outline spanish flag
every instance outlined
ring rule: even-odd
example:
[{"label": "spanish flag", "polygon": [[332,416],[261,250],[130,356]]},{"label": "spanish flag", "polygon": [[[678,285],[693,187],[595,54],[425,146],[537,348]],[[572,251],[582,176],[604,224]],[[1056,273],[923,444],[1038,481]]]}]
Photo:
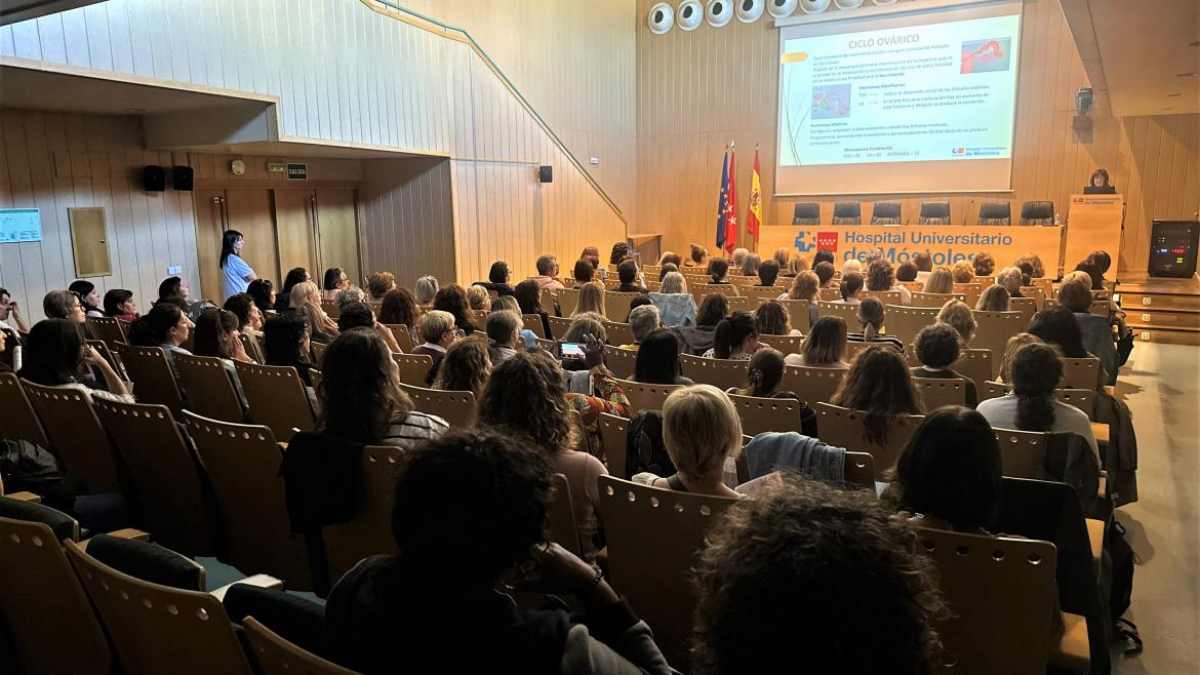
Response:
[{"label": "spanish flag", "polygon": [[747,231],[752,240],[757,241],[759,234],[759,229],[762,222],[762,206],[760,172],[760,165],[757,145],[755,151],[751,181],[747,219]]}]

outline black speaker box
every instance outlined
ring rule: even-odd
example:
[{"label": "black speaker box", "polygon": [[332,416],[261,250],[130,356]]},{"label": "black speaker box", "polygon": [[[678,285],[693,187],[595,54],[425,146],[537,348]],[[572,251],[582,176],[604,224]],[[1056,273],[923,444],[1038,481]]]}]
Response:
[{"label": "black speaker box", "polygon": [[148,192],[165,191],[166,173],[163,167],[155,165],[146,165],[143,171],[143,182],[144,190]]},{"label": "black speaker box", "polygon": [[173,184],[174,189],[178,191],[193,191],[193,181],[194,173],[192,168],[187,166],[174,166],[172,170]]},{"label": "black speaker box", "polygon": [[543,165],[539,167],[538,174],[539,182],[544,183],[553,183],[553,167],[549,165]]}]

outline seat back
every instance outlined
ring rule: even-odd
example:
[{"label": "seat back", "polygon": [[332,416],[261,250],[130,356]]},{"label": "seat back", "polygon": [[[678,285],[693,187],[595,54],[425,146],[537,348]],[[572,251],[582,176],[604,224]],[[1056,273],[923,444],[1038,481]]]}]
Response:
[{"label": "seat back", "polygon": [[734,360],[699,357],[688,354],[681,354],[680,359],[682,374],[696,382],[715,386],[723,390],[733,387],[745,386],[746,382],[749,362],[744,360]]},{"label": "seat back", "polygon": [[794,392],[811,407],[818,402],[830,400],[847,373],[847,369],[786,365],[780,386],[781,390]]},{"label": "seat back", "polygon": [[911,306],[916,307],[936,308],[940,309],[949,301],[954,300],[965,301],[966,295],[959,293],[929,293],[923,292],[912,292]]},{"label": "seat back", "polygon": [[[1022,314],[1014,311],[1004,312],[992,312],[971,310],[977,326],[971,346],[978,349],[988,349],[995,355],[1003,355],[1009,338],[1025,329]],[[993,358],[992,377],[998,376],[1001,358]]]},{"label": "seat back", "polygon": [[44,448],[50,448],[51,446],[41,422],[33,408],[16,374],[3,371],[0,375],[0,409],[5,411],[0,426],[0,438],[8,440],[24,440]]},{"label": "seat back", "polygon": [[925,378],[913,377],[914,384],[921,394],[924,403],[925,409],[931,411],[941,407],[950,405],[961,406],[965,405],[966,397],[966,390],[965,383],[959,379]]},{"label": "seat back", "polygon": [[654,628],[656,642],[663,648],[669,662],[686,668],[687,648],[692,629],[696,598],[688,573],[704,545],[704,538],[712,525],[737,499],[673,491],[641,485],[610,476],[600,476],[598,508],[606,528],[609,574],[613,587],[637,609],[639,616]]},{"label": "seat back", "polygon": [[637,292],[606,291],[605,296],[605,308],[608,318],[614,321],[623,322],[627,321],[629,317],[631,301],[642,294]]},{"label": "seat back", "polygon": [[85,343],[94,348],[100,355],[114,370],[122,379],[129,381],[130,379],[121,360],[111,348],[104,341],[93,339],[88,339]]},{"label": "seat back", "polygon": [[731,283],[722,284],[703,283],[688,284],[692,291],[698,307],[702,302],[704,297],[712,293],[716,293],[731,297],[740,295],[735,285]]},{"label": "seat back", "polygon": [[605,360],[605,364],[618,378],[625,379],[633,379],[636,366],[637,350],[623,349],[619,347],[610,345],[604,345]]},{"label": "seat back", "polygon": [[966,349],[961,352],[959,360],[953,365],[954,370],[975,383],[977,395],[981,395],[985,383],[992,378],[993,351],[986,349]]},{"label": "seat back", "polygon": [[393,359],[398,366],[400,383],[408,385],[422,387],[426,386],[429,372],[433,366],[433,360],[431,356],[422,354],[394,354]]},{"label": "seat back", "polygon": [[801,411],[803,404],[795,399],[785,398],[770,398],[734,395],[730,395],[742,421],[742,428],[745,435],[753,436],[765,432],[786,432],[790,431],[801,432]]},{"label": "seat back", "polygon": [[760,304],[758,299],[742,296],[726,296],[727,301],[730,313],[741,311],[753,312]]},{"label": "seat back", "polygon": [[116,570],[90,556],[74,542],[68,540],[65,544],[67,554],[111,639],[124,671],[130,673],[171,673],[175,675],[198,675],[216,673],[235,675],[251,675],[252,671],[221,602],[209,593],[174,588],[140,580]]},{"label": "seat back", "polygon": [[849,451],[868,452],[874,459],[877,476],[881,476],[884,472],[893,467],[914,432],[924,419],[923,415],[891,415],[887,421],[885,441],[881,444],[868,439],[865,430],[865,413],[826,403],[816,403],[815,407],[820,438],[830,445],[845,448]]},{"label": "seat back", "polygon": [[6,664],[14,673],[67,673],[85,675],[111,675],[114,664],[106,637],[79,579],[71,567],[53,530],[46,523],[0,517],[0,616],[9,618],[3,624],[11,636],[15,662]]},{"label": "seat back", "polygon": [[1059,386],[1075,389],[1095,390],[1099,384],[1100,360],[1094,357],[1085,357],[1083,358],[1063,358],[1063,380]]},{"label": "seat back", "polygon": [[621,380],[616,380],[630,401],[629,412],[631,416],[641,411],[656,410],[662,410],[663,404],[672,391],[681,388],[681,385],[670,385],[648,384],[641,383],[630,380]]},{"label": "seat back", "polygon": [[413,337],[408,327],[403,324],[384,324],[391,332],[402,352],[407,353],[411,352],[415,346]]},{"label": "seat back", "polygon": [[809,313],[809,301],[805,300],[793,300],[790,299],[778,301],[787,311],[792,328],[800,331],[805,334],[811,329]]},{"label": "seat back", "polygon": [[1095,421],[1097,392],[1093,389],[1058,388],[1055,392],[1056,398],[1059,402],[1076,407],[1087,415],[1090,420]]},{"label": "seat back", "polygon": [[111,317],[87,317],[86,322],[87,332],[95,339],[103,341],[111,349],[115,349],[115,344],[128,342],[123,323],[118,319]]},{"label": "seat back", "polygon": [[187,393],[187,408],[205,417],[232,422],[240,422],[244,420],[241,402],[230,376],[221,359],[214,357],[205,357],[179,354],[175,356],[175,362],[183,388]]},{"label": "seat back", "polygon": [[981,225],[1011,225],[1011,202],[981,202],[980,209],[978,218]]},{"label": "seat back", "polygon": [[327,344],[316,342],[311,342],[311,357],[313,365],[318,368],[323,368],[323,360],[325,353],[328,348]]},{"label": "seat back", "polygon": [[548,316],[548,320],[552,338],[556,340],[562,340],[570,326],[572,319],[565,317]]},{"label": "seat back", "polygon": [[991,380],[985,382],[983,387],[978,390],[979,402],[993,398],[1004,396],[1011,392],[1011,386],[1008,384]]},{"label": "seat back", "polygon": [[552,498],[546,515],[550,540],[557,543],[576,555],[581,555],[582,549],[579,530],[574,515],[570,486],[565,474],[555,473],[552,476]]},{"label": "seat back", "polygon": [[947,201],[927,201],[921,203],[919,214],[919,224],[925,224],[946,225],[950,223],[950,203]]},{"label": "seat back", "polygon": [[631,325],[628,323],[616,322],[605,320],[601,324],[604,326],[607,338],[607,343],[611,345],[623,345],[634,344],[635,340]]},{"label": "seat back", "polygon": [[759,342],[767,345],[779,351],[785,355],[799,353],[805,337],[798,335],[774,335],[760,334],[758,338]]},{"label": "seat back", "polygon": [[1010,298],[1009,303],[1009,310],[1019,312],[1022,318],[1021,321],[1023,326],[1028,326],[1031,322],[1038,309],[1038,301],[1032,297],[1021,297],[1019,298]]},{"label": "seat back", "polygon": [[852,330],[858,326],[858,305],[832,301],[820,300],[818,304],[819,313],[821,317],[832,316],[837,316],[845,320],[848,326]]},{"label": "seat back", "polygon": [[919,544],[935,563],[944,596],[952,613],[937,626],[945,651],[939,672],[982,674],[1044,673],[1050,648],[1051,614],[1055,605],[1056,554],[1054,545],[1044,541],[975,535],[918,527]]},{"label": "seat back", "polygon": [[975,308],[982,291],[982,284],[973,282],[967,283],[956,283],[953,284],[953,294],[962,294],[964,297],[964,302],[971,308]]},{"label": "seat back", "polygon": [[819,203],[813,202],[802,202],[794,204],[792,225],[815,225],[820,224],[820,207]]},{"label": "seat back", "polygon": [[818,301],[834,302],[841,299],[840,288],[837,284],[835,279],[834,284],[828,287],[819,288],[817,297]]},{"label": "seat back", "polygon": [[295,368],[290,366],[272,366],[235,362],[237,373],[250,408],[250,418],[253,423],[268,426],[280,442],[288,442],[294,434],[293,428],[309,432],[315,428],[315,418],[304,383],[300,378]]},{"label": "seat back", "polygon": [[[579,293],[579,289],[573,288],[566,288],[553,291],[553,296],[564,317],[570,317],[575,311],[578,305]],[[548,313],[554,315],[555,313],[552,308]]]},{"label": "seat back", "polygon": [[185,411],[183,421],[203,463],[220,508],[226,562],[241,570],[256,573],[263,572],[284,580],[289,589],[310,589],[311,581],[302,538],[292,534],[285,501],[284,484],[280,474],[282,459],[281,450],[268,426],[231,423],[208,418]]},{"label": "seat back", "polygon": [[[1021,298],[1010,298],[1010,307],[1014,301],[1030,299],[1034,301],[1038,312],[1043,308],[1047,298],[1047,292],[1043,286],[1038,285],[1020,286]],[[1014,306],[1009,308],[1015,309]]]},{"label": "seat back", "polygon": [[605,455],[605,459],[608,470],[611,475],[624,479],[628,478],[626,464],[627,442],[627,434],[629,419],[606,413],[601,413],[599,420],[601,442]]},{"label": "seat back", "polygon": [[246,617],[243,622],[246,637],[261,675],[355,675],[354,671],[346,669],[307,651],[277,634],[252,617]]},{"label": "seat back", "polygon": [[875,460],[869,453],[861,452],[847,451],[844,464],[844,480],[847,486],[852,486],[857,488],[874,490],[876,481]]},{"label": "seat back", "polygon": [[199,460],[181,435],[169,409],[162,405],[115,402],[96,398],[93,403],[97,416],[122,458],[141,509],[141,521],[158,542],[167,547],[189,555],[206,554],[215,551],[210,511],[211,505],[205,498],[205,481]]},{"label": "seat back", "polygon": [[395,485],[406,463],[407,451],[393,446],[368,446],[362,451],[363,472],[361,484],[363,488],[355,518],[348,522],[325,527],[322,532],[330,581],[335,581],[364,557],[379,554],[396,554],[397,550],[391,527]]},{"label": "seat back", "polygon": [[263,363],[265,359],[261,338],[243,332],[239,334],[239,338],[248,356],[258,363]]},{"label": "seat back", "polygon": [[412,398],[417,410],[422,412],[440,417],[454,428],[468,428],[474,425],[476,414],[476,401],[473,393],[469,391],[449,391],[429,389],[401,383],[402,389]]},{"label": "seat back", "polygon": [[749,277],[750,284],[744,285],[739,285],[739,294],[759,303],[775,299],[780,295],[786,291],[774,286],[768,287],[760,286],[756,285],[759,281],[758,277]]},{"label": "seat back", "polygon": [[541,316],[537,314],[522,314],[523,328],[531,331],[536,337],[544,339],[547,337],[545,333],[545,328],[542,323]]},{"label": "seat back", "polygon": [[134,385],[135,395],[140,402],[165,405],[176,415],[183,409],[183,397],[176,381],[175,374],[161,347],[138,347],[117,343],[114,347]]},{"label": "seat back", "polygon": [[856,225],[861,224],[861,204],[858,202],[843,202],[836,202],[834,206],[832,221],[833,224],[852,224]]},{"label": "seat back", "polygon": [[875,225],[882,225],[899,224],[901,221],[901,203],[892,201],[874,202],[870,224]]},{"label": "seat back", "polygon": [[936,322],[937,315],[941,306],[933,307],[904,306],[897,304],[888,304],[885,309],[886,328],[889,335],[896,337],[906,344],[912,343],[921,329]]},{"label": "seat back", "polygon": [[1020,219],[1022,225],[1053,225],[1055,216],[1054,205],[1052,201],[1029,201],[1023,203],[1021,208]]},{"label": "seat back", "polygon": [[89,490],[96,492],[120,492],[121,483],[116,452],[85,395],[75,390],[37,385],[25,380],[22,385],[46,432],[50,447],[54,450],[66,471],[83,479]]},{"label": "seat back", "polygon": [[902,302],[902,293],[897,290],[878,291],[864,290],[863,293],[864,297],[870,297],[878,299],[882,303],[886,305],[900,305]]},{"label": "seat back", "polygon": [[1046,433],[994,428],[1001,455],[1003,475],[1018,478],[1042,479],[1041,469],[1051,434]]},{"label": "seat back", "polygon": [[[321,300],[321,310],[331,318],[335,320],[340,317],[341,304],[336,301]],[[372,300],[368,299],[367,302],[372,305],[374,310],[378,311],[378,303]]]}]

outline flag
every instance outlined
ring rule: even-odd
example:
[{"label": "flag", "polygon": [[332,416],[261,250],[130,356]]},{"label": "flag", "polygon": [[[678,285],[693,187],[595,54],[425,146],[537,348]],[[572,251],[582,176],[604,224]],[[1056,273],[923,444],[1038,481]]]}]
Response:
[{"label": "flag", "polygon": [[728,197],[726,205],[725,228],[725,243],[724,247],[727,252],[731,252],[736,248],[738,235],[736,186],[735,151],[731,147],[728,168]]},{"label": "flag", "polygon": [[752,240],[757,241],[762,220],[762,207],[759,154],[756,146],[753,166],[747,218],[747,229],[749,236]]},{"label": "flag", "polygon": [[723,161],[720,191],[717,212],[716,235],[716,245],[719,251],[724,247],[726,232],[726,220],[728,208],[729,166],[729,154],[727,149]]}]

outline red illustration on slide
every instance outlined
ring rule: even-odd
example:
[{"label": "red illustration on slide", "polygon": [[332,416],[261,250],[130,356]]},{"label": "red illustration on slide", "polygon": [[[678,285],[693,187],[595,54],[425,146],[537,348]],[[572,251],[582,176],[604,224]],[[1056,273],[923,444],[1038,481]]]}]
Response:
[{"label": "red illustration on slide", "polygon": [[999,38],[962,42],[960,74],[971,74],[989,72],[1007,71],[1010,67],[1010,38]]}]

